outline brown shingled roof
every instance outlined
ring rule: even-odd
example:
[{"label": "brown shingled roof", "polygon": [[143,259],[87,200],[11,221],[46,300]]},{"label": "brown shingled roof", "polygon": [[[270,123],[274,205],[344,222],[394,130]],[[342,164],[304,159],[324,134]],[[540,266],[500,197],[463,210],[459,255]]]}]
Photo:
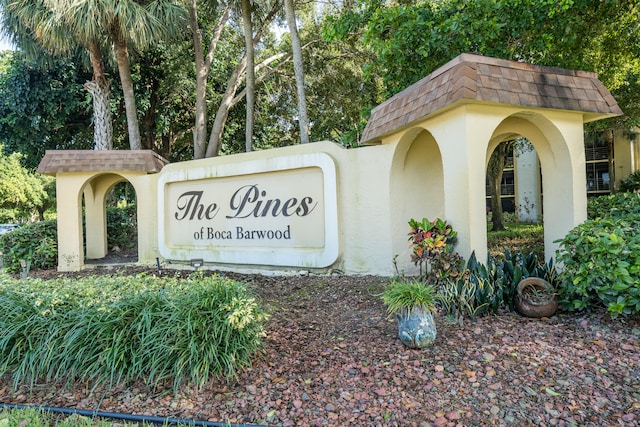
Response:
[{"label": "brown shingled roof", "polygon": [[614,98],[599,80],[596,73],[540,66],[495,58],[469,54],[462,54],[424,78],[373,109],[361,140],[362,143],[371,143],[383,136],[408,126],[436,111],[462,101],[478,101],[532,107],[585,112],[585,122],[623,114]]},{"label": "brown shingled roof", "polygon": [[55,175],[56,173],[73,172],[126,171],[144,171],[148,173],[157,173],[169,162],[161,156],[150,150],[107,150],[103,151],[85,150],[47,150],[37,169],[38,173]]}]

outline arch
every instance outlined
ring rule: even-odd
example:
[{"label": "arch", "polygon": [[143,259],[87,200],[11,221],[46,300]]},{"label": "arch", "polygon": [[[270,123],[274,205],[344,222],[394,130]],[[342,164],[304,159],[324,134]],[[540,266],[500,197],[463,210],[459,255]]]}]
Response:
[{"label": "arch", "polygon": [[109,191],[117,184],[121,182],[129,182],[125,176],[117,173],[105,173],[94,175],[89,178],[83,186],[81,193],[83,194],[85,207],[85,227],[86,233],[85,240],[85,259],[100,259],[106,257],[109,251],[108,244],[107,229],[106,202]]},{"label": "arch", "polygon": [[495,129],[487,147],[486,164],[498,144],[518,136],[522,136],[528,139],[534,147],[539,158],[542,176],[542,190],[544,196],[542,200],[545,253],[545,259],[552,259],[558,246],[554,241],[563,238],[570,229],[586,218],[586,192],[579,190],[584,179],[584,155],[581,131],[579,139],[574,136],[572,141],[567,138],[556,124],[541,114],[532,112],[519,112],[506,117]]},{"label": "arch", "polygon": [[[440,149],[433,135],[427,129],[417,127],[409,130],[401,137],[393,154],[390,179],[390,214],[391,236],[406,236],[408,229],[408,221],[412,218],[419,220],[425,217],[431,219],[444,216],[444,166]],[[408,256],[406,240],[403,244],[396,244],[393,248],[393,254],[402,254]]]}]

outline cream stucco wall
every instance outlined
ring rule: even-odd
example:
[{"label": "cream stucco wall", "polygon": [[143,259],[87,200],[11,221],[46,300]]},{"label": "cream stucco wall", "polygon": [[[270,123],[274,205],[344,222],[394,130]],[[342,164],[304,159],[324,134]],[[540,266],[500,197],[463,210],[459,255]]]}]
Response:
[{"label": "cream stucco wall", "polygon": [[[57,218],[58,240],[58,271],[76,271],[83,268],[85,259],[100,259],[108,253],[106,229],[107,225],[105,203],[108,191],[117,183],[125,180],[131,183],[136,193],[138,212],[138,233],[139,263],[153,263],[157,255],[157,190],[156,192],[157,176],[139,172],[128,172],[117,171],[94,174],[84,172],[68,173],[57,173],[56,178],[58,220]],[[86,236],[83,235],[82,223],[83,217],[82,206],[84,201],[85,210]]]},{"label": "cream stucco wall", "polygon": [[[328,263],[305,265],[304,269],[323,271],[337,270],[349,274],[395,275],[394,257],[401,272],[416,272],[411,261],[407,238],[409,218],[444,218],[458,231],[457,251],[466,259],[474,251],[479,260],[486,260],[487,248],[485,194],[486,165],[492,151],[499,143],[523,135],[533,144],[540,159],[544,197],[543,202],[546,258],[554,257],[557,246],[554,242],[586,218],[585,163],[583,144],[583,117],[579,113],[481,103],[462,103],[450,107],[383,138],[381,144],[353,149],[346,149],[327,141],[166,165],[157,175],[140,172],[106,171],[98,173],[57,173],[58,198],[59,270],[66,271],[82,269],[85,258],[99,258],[107,253],[104,200],[108,190],[119,180],[129,180],[136,193],[138,212],[138,247],[140,263],[152,264],[158,259],[166,265],[189,265],[189,256],[165,249],[166,217],[176,213],[164,211],[165,186],[172,180],[214,180],[207,184],[215,194],[216,179],[230,180],[268,169],[269,165],[294,169],[302,167],[297,159],[324,159],[324,174],[335,175],[323,184],[334,187],[324,195],[336,199],[327,201],[335,210],[335,220],[324,221],[324,226],[332,228],[325,245],[336,251]],[[302,268],[295,262],[287,264],[286,254],[274,254],[277,248],[263,258],[254,253],[247,262],[240,252],[223,262],[208,262],[207,268],[260,271],[297,271]],[[81,204],[84,197],[87,212],[86,255],[83,251]],[[276,185],[284,187],[291,185],[284,179]],[[197,258],[207,254],[198,249]]]}]

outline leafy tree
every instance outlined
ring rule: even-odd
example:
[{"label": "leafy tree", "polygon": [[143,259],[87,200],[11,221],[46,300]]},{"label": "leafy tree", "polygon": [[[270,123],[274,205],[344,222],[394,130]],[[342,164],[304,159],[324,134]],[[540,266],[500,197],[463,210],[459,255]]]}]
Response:
[{"label": "leafy tree", "polygon": [[54,186],[53,178],[31,173],[21,165],[21,154],[15,153],[7,157],[0,151],[0,176],[2,176],[2,185],[0,185],[0,218],[25,221],[30,219],[34,214],[38,214],[39,219],[43,219],[44,210],[51,206],[53,199],[52,194]]},{"label": "leafy tree", "polygon": [[6,67],[6,71],[0,73],[0,144],[4,144],[4,153],[18,152],[25,153],[21,160],[28,169],[35,169],[48,149],[89,149],[92,145],[90,100],[83,88],[83,84],[90,76],[71,60],[66,58],[50,58],[50,65],[46,68],[39,67],[35,61],[25,58],[25,53],[19,52],[5,52],[2,62]]},{"label": "leafy tree", "polygon": [[[419,80],[459,54],[467,52],[545,65],[598,71],[601,80],[615,93],[625,94],[620,103],[624,112],[628,104],[636,118],[640,117],[635,94],[639,82],[640,64],[638,57],[640,18],[636,1],[595,0],[450,0],[388,3],[382,0],[363,0],[355,7],[345,9],[338,15],[331,18],[331,36],[340,37],[359,33],[363,42],[375,55],[375,59],[364,67],[370,79],[381,77],[387,96],[391,96]],[[493,209],[493,229],[498,230],[504,228],[499,201],[499,190],[501,175],[500,159],[505,157],[500,146],[488,167]],[[637,120],[622,118],[632,123]]]},{"label": "leafy tree", "polygon": [[382,76],[389,94],[400,91],[461,53],[469,52],[538,64],[598,71],[610,88],[620,83],[626,71],[636,67],[638,31],[638,14],[635,2],[624,1],[576,0],[479,0],[472,2],[461,0],[425,1],[409,4],[386,5],[380,0],[363,1],[363,12],[346,14],[335,25],[347,28],[363,28],[363,40],[376,54],[376,68],[369,70]]},{"label": "leafy tree", "polygon": [[491,202],[492,231],[498,231],[505,230],[501,197],[501,183],[506,161],[508,150],[513,149],[513,142],[503,142],[496,147],[491,157],[487,167],[487,174],[489,182],[489,190]]}]

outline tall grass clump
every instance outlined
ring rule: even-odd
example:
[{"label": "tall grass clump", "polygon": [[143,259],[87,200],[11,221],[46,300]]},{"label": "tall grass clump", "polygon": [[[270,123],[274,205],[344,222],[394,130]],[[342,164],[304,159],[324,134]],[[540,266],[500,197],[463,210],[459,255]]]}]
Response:
[{"label": "tall grass clump", "polygon": [[240,368],[249,364],[252,356],[261,346],[267,316],[243,284],[218,276],[194,276],[188,279],[164,278],[143,275],[136,277],[90,277],[77,280],[63,279],[48,281],[33,279],[19,281],[0,274],[0,348],[0,375],[11,374],[15,385],[34,382],[40,379],[57,382],[76,381],[113,385],[134,380],[142,380],[150,386],[172,382],[176,388],[183,380],[201,386],[212,377],[234,377]]}]

